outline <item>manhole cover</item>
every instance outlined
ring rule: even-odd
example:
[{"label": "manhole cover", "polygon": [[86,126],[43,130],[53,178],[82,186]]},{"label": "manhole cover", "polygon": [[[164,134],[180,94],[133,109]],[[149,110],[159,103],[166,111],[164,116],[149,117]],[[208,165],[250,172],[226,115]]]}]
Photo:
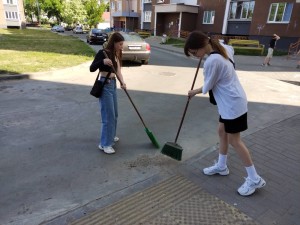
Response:
[{"label": "manhole cover", "polygon": [[168,76],[174,76],[177,74],[170,72],[162,72],[158,74],[161,74],[159,75]]}]

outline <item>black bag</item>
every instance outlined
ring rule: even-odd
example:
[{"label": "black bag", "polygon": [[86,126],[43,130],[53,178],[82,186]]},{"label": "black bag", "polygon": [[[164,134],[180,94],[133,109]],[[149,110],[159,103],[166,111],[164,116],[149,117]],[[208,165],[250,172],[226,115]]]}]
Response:
[{"label": "black bag", "polygon": [[216,101],[213,94],[212,90],[210,90],[209,93],[209,100],[211,104],[216,105],[217,105]]},{"label": "black bag", "polygon": [[[217,105],[216,101],[213,94],[212,90],[209,90],[209,100],[211,104],[216,105]],[[233,65],[235,69],[235,64],[229,57],[229,60]],[[209,54],[221,54],[217,52],[216,52],[212,52]]]},{"label": "black bag", "polygon": [[100,71],[99,69],[99,72],[97,76],[93,86],[90,92],[91,95],[97,98],[100,98],[102,94],[104,85],[106,84],[107,80],[111,73],[111,72],[108,73],[104,81],[105,82],[101,82],[99,79]]}]

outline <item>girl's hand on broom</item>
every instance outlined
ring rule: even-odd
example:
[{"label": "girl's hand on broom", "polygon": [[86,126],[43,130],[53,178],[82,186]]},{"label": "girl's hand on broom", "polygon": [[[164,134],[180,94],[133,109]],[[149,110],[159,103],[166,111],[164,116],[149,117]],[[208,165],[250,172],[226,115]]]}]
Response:
[{"label": "girl's hand on broom", "polygon": [[122,89],[126,89],[127,87],[126,88],[126,83],[122,82],[124,83],[121,83],[121,87]]},{"label": "girl's hand on broom", "polygon": [[194,97],[197,93],[197,91],[195,90],[191,90],[188,92],[188,96],[191,98]]},{"label": "girl's hand on broom", "polygon": [[189,98],[191,98],[195,96],[197,94],[203,93],[202,92],[202,86],[201,88],[193,90],[190,90],[188,93]]}]

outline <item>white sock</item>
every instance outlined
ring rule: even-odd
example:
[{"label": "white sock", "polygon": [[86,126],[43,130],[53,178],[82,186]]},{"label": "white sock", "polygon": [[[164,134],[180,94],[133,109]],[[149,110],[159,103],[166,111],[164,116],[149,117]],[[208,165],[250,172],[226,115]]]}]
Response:
[{"label": "white sock", "polygon": [[223,155],[219,153],[218,162],[219,163],[217,163],[219,168],[221,169],[225,169],[227,166],[227,155]]},{"label": "white sock", "polygon": [[257,173],[255,168],[253,164],[252,166],[248,167],[245,167],[249,178],[255,182],[259,180],[260,177],[259,176]]}]

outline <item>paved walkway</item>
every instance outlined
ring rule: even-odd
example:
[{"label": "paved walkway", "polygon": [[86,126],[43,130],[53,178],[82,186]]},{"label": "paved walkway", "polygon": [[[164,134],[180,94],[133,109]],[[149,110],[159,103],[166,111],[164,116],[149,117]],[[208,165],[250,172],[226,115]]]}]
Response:
[{"label": "paved walkway", "polygon": [[[201,169],[211,164],[218,154],[217,145],[209,148],[190,159],[178,164],[178,168],[168,173],[169,177],[165,179],[166,175],[154,177],[146,188],[141,187],[140,190],[121,199],[117,197],[113,200],[99,199],[102,203],[100,208],[96,201],[42,224],[85,224],[101,224],[105,225],[112,224],[124,225],[145,224],[170,225],[174,224],[189,224],[193,225],[204,224],[246,224],[277,225],[293,225],[300,224],[300,171],[300,107],[296,104],[294,114],[290,117],[274,121],[263,127],[251,133],[247,133],[243,138],[250,150],[257,169],[267,182],[266,186],[250,197],[240,197],[235,190],[243,183],[243,178],[246,174],[240,161],[231,148],[228,165],[230,170],[230,175],[226,177],[216,176],[209,177],[202,174]],[[244,70],[257,75],[268,76],[275,79],[293,82],[297,85],[300,81],[300,73],[296,70],[296,60],[287,60],[283,57],[275,57],[272,61],[274,66],[261,68],[260,64],[263,57],[256,57],[236,56],[237,69]],[[159,36],[147,40],[153,48],[159,48],[181,54],[183,50],[167,45],[161,45]],[[258,82],[257,89],[262,84]]]}]

